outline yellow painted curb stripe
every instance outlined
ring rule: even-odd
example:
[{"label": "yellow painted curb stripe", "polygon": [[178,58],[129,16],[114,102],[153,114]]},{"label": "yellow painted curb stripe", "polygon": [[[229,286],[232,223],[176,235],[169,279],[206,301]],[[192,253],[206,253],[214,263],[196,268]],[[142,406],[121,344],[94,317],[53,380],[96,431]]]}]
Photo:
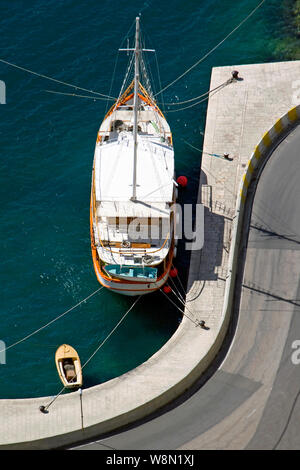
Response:
[{"label": "yellow painted curb stripe", "polygon": [[253,173],[254,169],[253,165],[251,160],[249,160],[248,165],[248,169],[251,174]]},{"label": "yellow painted curb stripe", "polygon": [[283,131],[284,128],[282,123],[281,118],[277,120],[274,126],[275,131],[279,134]]},{"label": "yellow painted curb stripe", "polygon": [[[264,152],[263,147],[261,147],[262,151],[259,147],[262,143],[264,147],[268,147],[272,145],[272,134],[274,138],[274,131],[279,135],[285,128],[285,122],[281,119],[286,119],[286,115],[290,121],[294,122],[300,118],[300,106],[296,106],[290,110],[283,118],[279,118],[276,122],[271,130],[266,132],[262,137],[261,144],[257,145],[253,153],[251,158],[248,163],[247,173],[243,175],[243,186],[240,192],[241,201],[245,204],[247,192],[250,182],[247,177],[251,180],[251,176],[256,166],[253,157],[257,160],[259,160]],[[249,176],[248,171],[250,174]]]},{"label": "yellow painted curb stripe", "polygon": [[259,160],[262,154],[261,155],[261,150],[260,152],[258,145],[255,149],[254,153],[254,157],[258,160]]},{"label": "yellow painted curb stripe", "polygon": [[243,203],[245,203],[246,199],[246,197],[244,195],[242,189],[240,192],[240,196]]},{"label": "yellow painted curb stripe", "polygon": [[244,173],[243,178],[244,185],[247,189],[249,185],[249,181],[247,179],[245,174]]},{"label": "yellow painted curb stripe", "polygon": [[289,120],[293,122],[297,120],[298,118],[297,108],[296,107],[292,108],[288,113],[288,116]]},{"label": "yellow painted curb stripe", "polygon": [[269,147],[272,143],[271,136],[270,138],[269,132],[266,132],[263,137],[262,140],[265,146],[265,147]]}]

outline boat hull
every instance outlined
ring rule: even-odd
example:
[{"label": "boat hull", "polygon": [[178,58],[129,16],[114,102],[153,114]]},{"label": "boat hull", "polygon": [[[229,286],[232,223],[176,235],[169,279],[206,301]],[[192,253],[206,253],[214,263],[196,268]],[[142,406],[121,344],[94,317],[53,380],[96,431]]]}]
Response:
[{"label": "boat hull", "polygon": [[155,282],[141,283],[143,282],[121,282],[117,279],[110,279],[102,273],[101,269],[99,269],[99,263],[96,261],[94,261],[94,267],[97,278],[100,284],[109,289],[113,292],[124,295],[129,296],[138,296],[155,292],[155,291],[160,289],[166,282],[169,276],[170,269],[172,263],[170,263],[168,268],[162,277]]},{"label": "boat hull", "polygon": [[[57,370],[59,377],[65,388],[73,389],[78,388],[82,386],[82,372],[80,360],[79,356],[76,350],[71,346],[66,344],[62,344],[57,350],[55,355],[55,359]],[[69,360],[73,363],[75,376],[74,380],[68,380],[64,369],[64,361]]]},{"label": "boat hull", "polygon": [[173,258],[175,254],[175,239],[173,239],[168,256],[168,261],[163,275],[158,278],[156,282],[132,282],[108,277],[102,268],[97,253],[93,229],[94,223],[93,196],[93,179],[92,184],[90,206],[90,227],[91,249],[94,269],[98,282],[103,286],[115,293],[130,296],[138,296],[152,293],[160,289],[167,281],[172,265]]},{"label": "boat hull", "polygon": [[[113,112],[121,106],[129,105],[134,96],[132,83],[121,97],[117,104],[114,104],[106,115],[98,133],[95,152],[93,167],[90,210],[90,226],[91,244],[93,263],[96,276],[100,284],[105,287],[116,293],[129,296],[136,296],[148,294],[160,289],[167,281],[172,264],[174,254],[175,238],[174,231],[165,239],[160,249],[153,252],[161,251],[168,240],[169,251],[159,258],[162,260],[149,268],[158,268],[159,276],[154,280],[144,279],[138,280],[136,277],[130,280],[121,275],[106,272],[105,267],[114,264],[114,259],[111,260],[104,257],[99,253],[100,244],[104,247],[99,236],[96,232],[98,214],[96,206],[96,201],[100,201],[101,197],[106,201],[111,199],[111,194],[107,188],[107,195],[103,189],[103,195],[99,188],[99,174],[106,174],[104,170],[99,171],[100,166],[96,164],[100,157],[96,160],[97,145],[106,145],[109,140],[109,132],[112,132],[110,120],[108,128],[102,126],[109,119]],[[144,107],[151,107],[153,113],[155,113],[154,122],[156,114],[159,116],[164,145],[161,144],[161,140],[156,144],[162,147],[167,147],[164,151],[164,160],[160,159],[161,168],[164,176],[167,168],[170,174],[164,182],[165,186],[171,188],[170,194],[161,193],[157,202],[167,204],[172,200],[174,204],[176,199],[173,181],[174,181],[173,169],[174,165],[174,155],[171,163],[167,166],[167,160],[166,151],[171,149],[173,155],[172,133],[162,112],[150,97],[144,87],[139,83],[141,93],[138,93],[138,97],[141,101]],[[156,193],[160,188],[157,188],[157,178],[150,172],[150,181],[154,181],[154,185],[148,186],[149,173],[145,173],[144,184],[140,184],[139,186],[147,187],[150,194],[155,193],[155,197],[158,197]],[[152,122],[147,114],[148,118],[141,119],[140,125],[147,125]],[[127,191],[122,188],[123,193],[123,201],[131,200]],[[152,154],[147,149],[147,155],[143,149],[145,161],[149,163],[149,158],[148,154]],[[95,175],[98,175],[98,191],[96,188]],[[148,127],[145,127],[142,134],[150,132]],[[115,260],[116,266],[120,265],[120,260]],[[151,206],[151,201],[143,200],[147,207],[147,201]],[[107,162],[107,156],[105,156],[103,161]],[[119,122],[125,122],[116,120],[112,123]],[[108,174],[111,174],[111,170],[108,170]],[[121,117],[127,122],[125,117]],[[139,199],[136,196],[134,200]],[[143,268],[140,265],[136,267]],[[146,217],[149,217],[148,212]],[[144,110],[143,112],[149,112]]]}]

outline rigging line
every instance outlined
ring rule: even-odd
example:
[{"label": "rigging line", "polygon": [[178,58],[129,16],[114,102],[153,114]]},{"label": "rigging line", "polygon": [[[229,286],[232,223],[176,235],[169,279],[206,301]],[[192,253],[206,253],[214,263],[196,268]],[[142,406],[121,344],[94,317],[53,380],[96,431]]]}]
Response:
[{"label": "rigging line", "polygon": [[[145,63],[146,70],[149,77],[148,79],[150,82],[150,91],[151,91],[150,95],[152,100],[154,101],[154,94],[156,91],[156,87],[154,77],[152,73],[152,68],[150,64],[150,60],[148,60],[148,57],[147,52],[144,56],[144,52],[142,50],[142,58],[145,56],[145,58],[143,59]],[[147,33],[142,32],[143,48],[146,49],[146,38],[150,46],[152,42]],[[153,46],[153,51],[156,55],[156,51],[154,47]]]},{"label": "rigging line", "polygon": [[[48,93],[63,95],[75,97],[85,98],[95,100],[93,101],[100,100],[106,101],[110,99],[110,98],[95,97],[91,96],[84,95],[80,95],[73,93],[69,93],[61,92],[50,90],[41,90]],[[114,100],[115,102],[115,99]]]},{"label": "rigging line", "polygon": [[[118,327],[123,321],[136,304],[141,297],[142,296],[139,296],[125,313],[120,320],[107,336],[96,349],[83,365],[81,368],[82,371],[85,366],[86,366],[99,350],[105,343]],[[49,404],[44,407],[45,412],[62,393],[65,390],[66,386],[64,386]],[[73,381],[75,381],[77,377],[77,373],[72,380]]]},{"label": "rigging line", "polygon": [[[111,85],[110,87],[109,94],[111,94],[114,81],[116,72],[117,64],[120,53],[119,49],[122,48],[123,44],[125,40],[129,41],[129,35],[131,31],[131,30],[135,24],[135,21],[133,21],[132,24],[127,33],[123,38],[120,44],[120,46],[117,52],[117,55],[115,61],[113,73],[111,81]],[[108,109],[108,102],[107,102],[105,114],[107,113]],[[119,96],[120,98],[120,95]]]},{"label": "rigging line", "polygon": [[[158,83],[161,90],[162,87],[160,73],[158,61],[157,55],[155,50],[155,56],[157,71],[158,79]],[[162,93],[162,97],[161,95],[162,103],[161,101],[163,111],[165,112],[165,106],[163,94]]]},{"label": "rigging line", "polygon": [[218,89],[227,85],[228,84],[233,83],[231,82],[235,79],[231,78],[225,82],[221,84],[213,89],[209,90],[203,94],[185,101],[173,103],[165,103],[165,105],[169,106],[173,106],[177,105],[184,104],[194,101],[207,95]]},{"label": "rigging line", "polygon": [[128,66],[127,71],[124,78],[123,83],[121,87],[117,101],[118,102],[123,94],[128,78],[129,75],[133,66],[134,60],[134,55],[133,53],[131,57],[128,61]]},{"label": "rigging line", "polygon": [[263,4],[267,0],[262,0],[251,12],[246,18],[244,18],[242,22],[237,26],[222,40],[214,47],[199,60],[182,74],[177,78],[166,86],[155,95],[156,96],[158,95],[174,84],[179,80],[182,78],[194,68],[202,62],[212,53],[220,46],[236,31],[258,10]]},{"label": "rigging line", "polygon": [[[113,73],[112,77],[109,92],[109,96],[112,92],[112,89],[115,77],[117,65],[118,60],[119,56],[119,51],[118,49],[117,55],[115,61]],[[108,107],[109,101],[108,98],[106,104],[105,115],[106,115],[108,111]]]},{"label": "rigging line", "polygon": [[29,334],[23,338],[10,345],[6,347],[2,350],[0,352],[6,351],[19,344],[23,342],[41,331],[73,310],[88,300],[95,295],[101,290],[105,287],[102,286],[99,288],[91,294],[69,309],[43,326]]},{"label": "rigging line", "polygon": [[[145,61],[147,65],[146,69],[150,69],[148,73],[150,77],[150,81],[152,82],[151,89],[151,96],[152,100],[155,101],[154,97],[155,95],[156,89],[155,82],[151,67],[149,63],[149,61]],[[142,35],[142,39],[144,43],[144,47],[146,50],[146,38],[148,42],[148,43],[153,49],[155,57],[156,62],[157,62],[156,51],[152,41],[150,37],[145,29],[144,25],[143,27]],[[158,83],[160,90],[162,87],[160,80],[160,78]],[[158,73],[158,77],[159,79],[159,75]]]},{"label": "rigging line", "polygon": [[[149,93],[152,100],[154,101],[154,92],[156,91],[155,86],[155,82],[154,77],[152,73],[152,68],[150,64],[150,55],[149,55],[142,50],[141,53],[142,62],[144,63],[145,71],[146,71],[146,75],[145,80],[146,78],[146,84],[148,81],[149,87]],[[146,36],[143,35],[143,39],[144,44],[143,48],[146,49]],[[154,53],[156,52],[154,48]]]},{"label": "rigging line", "polygon": [[141,64],[141,68],[143,76],[145,83],[145,87],[149,94],[152,99],[153,97],[153,92],[152,88],[154,84],[153,75],[152,77],[151,67],[148,66],[148,61],[143,51],[142,51],[140,56],[141,60],[140,62]]},{"label": "rigging line", "polygon": [[134,19],[126,35],[124,35],[122,42],[121,40],[120,48],[121,48],[125,40],[125,39],[129,39],[129,34],[130,36],[131,31],[135,25],[136,24],[136,20]]},{"label": "rigging line", "polygon": [[112,97],[108,95],[104,95],[104,94],[91,90],[87,89],[65,82],[53,78],[33,71],[1,59],[0,58],[0,62],[31,74],[58,83],[80,90],[95,94],[109,99],[117,99],[114,97]]}]

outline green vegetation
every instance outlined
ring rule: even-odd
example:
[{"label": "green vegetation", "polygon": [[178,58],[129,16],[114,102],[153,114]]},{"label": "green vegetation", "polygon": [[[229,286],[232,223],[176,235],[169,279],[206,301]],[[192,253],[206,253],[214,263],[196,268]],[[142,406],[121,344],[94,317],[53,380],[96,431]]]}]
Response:
[{"label": "green vegetation", "polygon": [[274,50],[276,58],[280,60],[300,60],[300,0],[285,0],[282,4],[282,14],[281,33],[280,37],[276,41]]},{"label": "green vegetation", "polygon": [[296,0],[295,5],[293,12],[295,17],[295,21],[296,33],[297,37],[300,38],[300,0]]}]

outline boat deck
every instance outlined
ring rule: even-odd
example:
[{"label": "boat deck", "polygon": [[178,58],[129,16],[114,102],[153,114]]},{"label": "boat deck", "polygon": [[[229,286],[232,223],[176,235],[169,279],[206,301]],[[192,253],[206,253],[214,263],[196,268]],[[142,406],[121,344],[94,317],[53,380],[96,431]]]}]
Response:
[{"label": "boat deck", "polygon": [[[137,114],[137,121],[139,129],[139,133],[149,134],[149,136],[164,136],[165,139],[171,139],[171,133],[170,128],[167,122],[153,107],[147,105],[141,107]],[[102,138],[102,142],[109,138],[114,138],[111,134],[117,132],[115,131],[130,130],[133,126],[133,110],[132,105],[129,101],[127,104],[118,108],[109,115],[103,122],[98,133]]]}]

